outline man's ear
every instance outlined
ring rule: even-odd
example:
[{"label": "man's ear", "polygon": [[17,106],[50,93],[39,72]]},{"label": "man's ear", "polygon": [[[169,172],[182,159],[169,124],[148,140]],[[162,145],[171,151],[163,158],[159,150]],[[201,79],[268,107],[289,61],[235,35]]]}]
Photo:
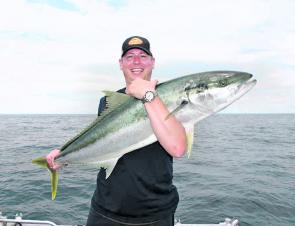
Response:
[{"label": "man's ear", "polygon": [[122,63],[122,58],[120,58],[119,61],[120,68],[122,71],[122,67],[123,61]]}]

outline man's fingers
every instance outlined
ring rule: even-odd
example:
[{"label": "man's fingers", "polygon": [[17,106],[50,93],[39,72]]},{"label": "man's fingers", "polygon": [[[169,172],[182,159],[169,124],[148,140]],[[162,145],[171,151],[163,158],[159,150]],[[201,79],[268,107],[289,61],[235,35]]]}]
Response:
[{"label": "man's fingers", "polygon": [[60,152],[60,151],[61,150],[55,149],[51,151],[46,157],[47,162],[49,166],[49,167],[53,169],[57,167],[59,168],[61,167],[56,166],[58,165],[54,163],[54,159],[59,156]]},{"label": "man's fingers", "polygon": [[151,83],[152,81],[152,87],[153,85],[154,89],[159,81],[157,80],[152,80]]},{"label": "man's fingers", "polygon": [[60,153],[60,150],[56,149],[54,149],[51,153],[54,158],[58,157]]},{"label": "man's fingers", "polygon": [[52,170],[57,170],[61,168],[63,166],[60,164],[54,164],[54,166],[50,168],[54,169]]},{"label": "man's fingers", "polygon": [[52,163],[51,164],[52,161],[49,155],[47,155],[46,158],[46,160],[49,166],[51,167]]}]

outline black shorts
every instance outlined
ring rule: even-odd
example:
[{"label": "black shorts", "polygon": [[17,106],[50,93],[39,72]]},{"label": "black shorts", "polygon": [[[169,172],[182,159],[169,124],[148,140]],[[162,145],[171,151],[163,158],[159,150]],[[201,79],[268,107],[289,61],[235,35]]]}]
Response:
[{"label": "black shorts", "polygon": [[167,217],[162,219],[149,222],[145,223],[138,223],[138,221],[137,219],[137,223],[132,223],[130,219],[130,222],[122,222],[115,219],[113,219],[100,213],[99,213],[91,208],[89,214],[87,221],[86,226],[174,226],[174,214],[171,214],[171,215]]}]

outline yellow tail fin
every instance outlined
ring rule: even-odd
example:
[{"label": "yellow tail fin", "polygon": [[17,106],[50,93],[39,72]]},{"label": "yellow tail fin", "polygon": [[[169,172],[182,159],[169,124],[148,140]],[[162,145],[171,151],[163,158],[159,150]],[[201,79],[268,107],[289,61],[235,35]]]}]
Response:
[{"label": "yellow tail fin", "polygon": [[41,158],[37,158],[33,160],[32,159],[32,163],[36,164],[44,168],[48,169],[49,173],[50,173],[51,183],[52,200],[54,200],[56,196],[57,191],[58,179],[58,173],[57,171],[50,168],[49,167],[47,163],[46,158],[42,157]]}]

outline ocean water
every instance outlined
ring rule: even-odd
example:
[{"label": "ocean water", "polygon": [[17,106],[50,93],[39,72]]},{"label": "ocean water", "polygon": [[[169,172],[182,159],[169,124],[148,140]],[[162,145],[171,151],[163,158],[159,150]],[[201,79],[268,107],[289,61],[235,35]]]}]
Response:
[{"label": "ocean water", "polygon": [[[185,157],[174,160],[174,182],[178,189],[180,196],[180,200],[176,214],[176,219],[180,219],[182,223],[217,223],[223,221],[225,217],[233,217],[238,218],[242,226],[254,225],[259,226],[295,226],[295,114],[217,114],[202,121],[195,127],[195,142],[190,160]],[[0,115],[0,210],[9,217],[13,217],[17,213],[22,212],[24,219],[49,220],[59,224],[85,224],[90,204],[90,200],[95,188],[97,169],[74,169],[64,168],[60,176],[57,197],[55,201],[51,201],[50,185],[48,172],[31,163],[32,159],[46,154],[51,150],[60,146],[94,119],[96,115]]]}]

